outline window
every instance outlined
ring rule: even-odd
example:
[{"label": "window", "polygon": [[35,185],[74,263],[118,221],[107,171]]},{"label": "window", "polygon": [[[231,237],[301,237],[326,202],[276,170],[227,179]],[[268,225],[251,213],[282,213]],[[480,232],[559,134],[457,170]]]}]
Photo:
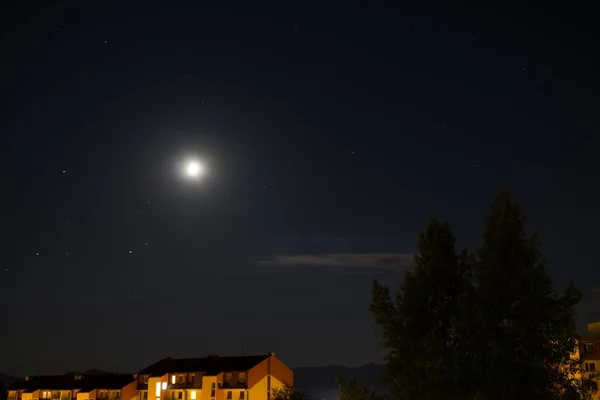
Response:
[{"label": "window", "polygon": [[229,372],[227,373],[226,374],[226,381],[229,382],[232,380],[232,374],[233,373]]},{"label": "window", "polygon": [[177,399],[182,399],[183,397],[183,393],[182,391],[178,391],[177,394]]},{"label": "window", "polygon": [[246,372],[239,372],[239,381],[241,382],[245,382],[246,380]]},{"label": "window", "polygon": [[594,352],[594,344],[592,343],[586,343],[585,346],[585,350],[587,353]]},{"label": "window", "polygon": [[171,383],[174,384],[176,383],[176,377],[177,376],[173,375],[171,377]]},{"label": "window", "polygon": [[147,391],[143,391],[142,394],[142,400],[147,400],[148,396],[148,392]]},{"label": "window", "polygon": [[232,391],[227,391],[227,395],[226,399],[228,400],[232,400]]},{"label": "window", "polygon": [[245,393],[244,391],[240,391],[239,396],[239,400],[244,400],[245,398]]},{"label": "window", "polygon": [[184,375],[178,375],[177,378],[177,382],[180,383],[184,383]]},{"label": "window", "polygon": [[191,397],[190,395],[191,400],[196,400],[196,391],[194,390],[195,391],[191,391]]},{"label": "window", "polygon": [[596,363],[594,362],[586,362],[585,365],[585,371],[588,372],[595,372],[596,370]]},{"label": "window", "polygon": [[167,388],[167,382],[162,382],[162,390],[166,390]]},{"label": "window", "polygon": [[216,384],[217,383],[213,382],[211,384],[211,397],[215,398],[216,388]]},{"label": "window", "polygon": [[149,376],[145,375],[147,376],[143,376],[143,382],[144,384],[148,384],[148,382]]},{"label": "window", "polygon": [[161,388],[161,383],[159,382],[156,383],[155,393],[158,398],[160,396]]},{"label": "window", "polygon": [[195,378],[195,374],[193,373],[192,372],[189,376],[189,383],[193,383]]}]

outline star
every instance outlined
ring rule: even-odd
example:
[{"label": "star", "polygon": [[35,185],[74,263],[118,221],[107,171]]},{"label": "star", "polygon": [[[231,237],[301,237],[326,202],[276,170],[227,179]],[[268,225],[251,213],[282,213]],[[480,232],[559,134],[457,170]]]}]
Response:
[{"label": "star", "polygon": [[66,174],[66,170],[62,170],[63,175],[65,172]]},{"label": "star", "polygon": [[107,40],[106,41],[105,39],[104,44],[107,44]]},{"label": "star", "polygon": [[132,252],[133,251],[129,250],[129,254],[132,254]]},{"label": "star", "polygon": [[34,254],[37,256],[39,256],[39,253]]},{"label": "star", "polygon": [[148,242],[145,242],[144,245],[147,246],[148,244]]}]

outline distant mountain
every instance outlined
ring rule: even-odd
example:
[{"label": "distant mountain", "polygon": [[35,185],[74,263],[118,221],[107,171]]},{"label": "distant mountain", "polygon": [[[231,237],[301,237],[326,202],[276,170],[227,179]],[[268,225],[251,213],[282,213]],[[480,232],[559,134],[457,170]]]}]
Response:
[{"label": "distant mountain", "polygon": [[16,379],[17,378],[12,377],[2,373],[0,373],[0,382],[4,387],[5,388],[13,383]]},{"label": "distant mountain", "polygon": [[294,385],[299,389],[306,392],[310,397],[316,400],[334,400],[338,394],[338,388],[334,378],[339,377],[345,380],[355,379],[366,384],[371,390],[383,393],[387,391],[386,387],[381,378],[383,371],[383,365],[371,364],[373,363],[354,368],[339,366],[307,367],[294,368]]}]

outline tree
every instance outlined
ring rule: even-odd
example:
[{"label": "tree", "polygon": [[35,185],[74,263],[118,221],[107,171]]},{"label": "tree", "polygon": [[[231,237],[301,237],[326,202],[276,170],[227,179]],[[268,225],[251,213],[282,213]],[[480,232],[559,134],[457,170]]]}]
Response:
[{"label": "tree", "polygon": [[342,378],[338,377],[336,379],[339,388],[340,394],[338,398],[340,400],[382,400],[383,397],[369,390],[364,384],[360,383],[355,379],[353,379],[345,382]]},{"label": "tree", "polygon": [[576,346],[575,307],[581,299],[581,293],[571,284],[561,295],[555,291],[541,255],[539,242],[536,235],[528,236],[525,230],[525,218],[519,207],[511,198],[505,188],[494,201],[485,222],[482,246],[476,251],[475,288],[470,304],[473,317],[471,335],[466,338],[470,340],[472,374],[480,384],[478,389],[486,399],[501,399],[524,398],[549,399],[558,398],[566,393],[577,393],[580,399],[588,399],[592,381],[578,378],[582,369],[580,361],[572,359],[571,355]]},{"label": "tree", "polygon": [[389,350],[386,360],[385,376],[390,386],[390,394],[398,400],[411,399],[461,399],[468,393],[466,360],[461,354],[461,345],[464,314],[464,303],[470,290],[472,270],[469,256],[466,251],[458,255],[455,246],[455,238],[448,223],[433,219],[420,236],[414,269],[406,273],[403,284],[393,301],[388,288],[374,281],[372,287],[372,303],[370,308],[382,332],[383,346]]},{"label": "tree", "polygon": [[525,216],[504,189],[492,204],[485,222],[482,245],[472,254],[464,251],[458,255],[455,249],[455,239],[448,223],[432,220],[420,236],[413,270],[405,274],[405,280],[394,298],[388,288],[373,281],[371,311],[381,330],[384,347],[388,349],[385,373],[394,400],[415,399],[431,400],[438,399],[503,400],[529,398],[554,400],[563,399],[588,400],[595,385],[591,378],[582,378],[582,361],[571,356],[577,345],[575,309],[582,295],[572,284],[561,294],[555,291],[541,254],[537,236],[527,236],[525,229]]},{"label": "tree", "polygon": [[305,392],[300,391],[293,387],[289,386],[281,386],[283,387],[273,389],[272,392],[272,396],[271,396],[273,400],[307,400],[307,396]]}]

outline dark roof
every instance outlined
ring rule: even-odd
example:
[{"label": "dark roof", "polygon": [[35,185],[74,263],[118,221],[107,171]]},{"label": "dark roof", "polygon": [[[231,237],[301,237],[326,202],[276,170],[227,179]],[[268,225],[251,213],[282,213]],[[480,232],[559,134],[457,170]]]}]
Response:
[{"label": "dark roof", "polygon": [[[120,389],[135,380],[132,374],[63,374],[65,375],[43,376],[35,376],[31,377],[27,380],[21,380],[10,387],[11,390],[24,390],[28,392],[34,391],[39,389],[50,390],[67,390],[78,389],[82,391],[89,391],[95,389]],[[75,375],[80,375],[82,379],[75,379]]]},{"label": "dark roof", "polygon": [[265,355],[244,356],[230,357],[211,356],[203,358],[193,358],[179,359],[165,358],[143,369],[139,374],[162,375],[167,373],[186,372],[203,372],[207,374],[214,374],[226,371],[244,371],[252,368],[261,362],[269,358],[270,354]]}]

